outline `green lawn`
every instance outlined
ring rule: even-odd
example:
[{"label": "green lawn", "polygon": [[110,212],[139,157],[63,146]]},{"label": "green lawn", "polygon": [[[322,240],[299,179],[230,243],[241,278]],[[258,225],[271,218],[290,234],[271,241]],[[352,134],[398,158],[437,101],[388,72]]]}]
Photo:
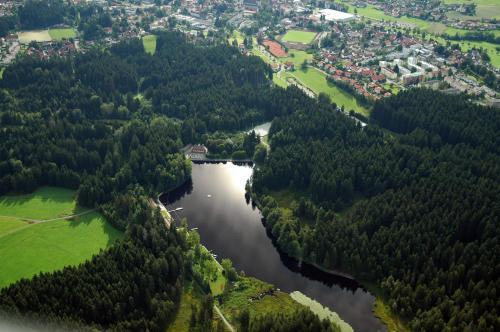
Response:
[{"label": "green lawn", "polygon": [[150,53],[148,54],[154,55],[154,54],[156,50],[156,44],[157,36],[155,35],[147,35],[149,36],[145,36],[142,38],[145,52]]},{"label": "green lawn", "polygon": [[288,74],[296,78],[305,85],[317,94],[323,92],[330,96],[331,100],[339,106],[343,106],[347,111],[353,110],[358,113],[368,116],[369,115],[369,111],[359,103],[353,96],[330,83],[326,81],[326,75],[314,68],[308,68],[305,70],[300,69]]},{"label": "green lawn", "polygon": [[0,238],[4,235],[8,233],[10,233],[18,229],[29,226],[30,225],[28,222],[13,218],[0,217]]},{"label": "green lawn", "polygon": [[54,40],[60,40],[64,39],[75,38],[76,37],[76,33],[74,29],[72,28],[64,28],[60,29],[49,29],[49,33],[50,37]]},{"label": "green lawn", "polygon": [[42,187],[32,193],[23,195],[10,195],[0,197],[0,216],[4,216],[42,220],[56,218],[75,214],[76,208],[75,191],[67,189],[54,187]]},{"label": "green lawn", "polygon": [[312,42],[316,36],[316,33],[314,32],[295,30],[288,30],[284,36],[283,35],[282,41],[289,42],[296,42],[306,44],[308,44]]},{"label": "green lawn", "polygon": [[465,19],[478,18],[493,18],[500,19],[500,2],[497,0],[472,0],[474,1],[468,0],[444,0],[444,3],[449,4],[459,4],[464,3],[468,4],[475,3],[476,5],[476,14],[474,17],[459,15]]},{"label": "green lawn", "polygon": [[304,51],[298,50],[291,50],[288,52],[289,56],[285,58],[281,58],[282,63],[283,62],[289,61],[293,63],[294,63],[295,67],[299,68],[305,60],[312,60],[313,58],[313,54],[308,53]]},{"label": "green lawn", "polygon": [[29,278],[40,272],[48,272],[60,269],[66,266],[79,264],[89,259],[95,254],[99,253],[100,249],[105,248],[121,237],[121,233],[106,222],[98,212],[92,212],[72,220],[60,220],[33,224],[33,225],[5,235],[0,238],[0,258],[2,265],[0,272],[0,288],[5,286],[22,278]]},{"label": "green lawn", "polygon": [[75,265],[83,262],[99,252],[99,250],[110,245],[121,236],[120,232],[107,223],[98,212],[92,212],[76,217],[72,220],[58,220],[43,222],[27,221],[23,219],[44,220],[68,216],[87,210],[76,207],[75,192],[71,190],[52,187],[42,187],[33,193],[25,195],[5,196],[0,197],[0,259],[2,266],[0,270],[0,288],[5,286],[22,278],[29,278],[40,272],[47,272],[56,270],[68,265]]}]

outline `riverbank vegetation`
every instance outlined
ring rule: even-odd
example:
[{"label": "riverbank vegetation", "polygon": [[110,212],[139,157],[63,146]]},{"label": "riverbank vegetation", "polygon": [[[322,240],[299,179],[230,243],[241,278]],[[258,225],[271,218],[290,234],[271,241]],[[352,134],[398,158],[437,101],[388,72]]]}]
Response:
[{"label": "riverbank vegetation", "polygon": [[[494,266],[499,235],[494,220],[499,211],[489,203],[500,199],[498,188],[499,143],[496,134],[500,120],[498,112],[471,104],[461,97],[443,95],[429,90],[412,90],[375,103],[370,121],[377,123],[363,128],[323,105],[274,121],[269,134],[271,152],[264,164],[256,170],[253,179],[253,188],[269,229],[282,249],[299,259],[319,264],[328,269],[338,269],[378,284],[388,295],[388,304],[391,310],[409,321],[411,329],[430,331],[448,329],[463,330],[467,326],[486,331],[493,330],[495,318],[491,313],[496,301],[490,294],[498,278],[492,269],[484,269],[480,266]],[[272,195],[276,190],[305,190],[308,195],[290,203],[292,213],[285,214]]]}]

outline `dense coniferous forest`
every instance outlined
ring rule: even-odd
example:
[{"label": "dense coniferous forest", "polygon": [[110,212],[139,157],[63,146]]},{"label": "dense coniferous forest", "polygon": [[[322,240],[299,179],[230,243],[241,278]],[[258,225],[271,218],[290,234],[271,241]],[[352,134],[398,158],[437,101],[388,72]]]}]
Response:
[{"label": "dense coniferous forest", "polygon": [[[291,116],[274,121],[270,133],[271,152],[267,160],[254,174],[253,189],[257,194],[267,225],[283,249],[297,258],[351,273],[360,278],[381,285],[391,309],[408,320],[414,331],[494,331],[499,329],[497,316],[500,305],[497,294],[500,280],[498,270],[499,265],[500,166],[499,143],[500,112],[474,105],[457,96],[448,96],[428,90],[412,90],[375,103],[371,124],[364,128],[329,109],[300,110]],[[297,199],[291,205],[292,215],[284,213],[272,196],[274,190],[285,189],[296,193]]]},{"label": "dense coniferous forest", "polygon": [[[179,303],[186,266],[185,241],[174,229],[167,233],[158,211],[152,209],[147,199],[178,186],[190,177],[190,164],[178,150],[185,144],[195,142],[205,133],[217,130],[233,131],[245,129],[253,124],[289,114],[297,108],[306,108],[310,100],[297,89],[273,89],[269,82],[270,70],[259,58],[249,58],[224,45],[203,47],[187,42],[183,34],[167,33],[158,36],[157,53],[153,56],[145,54],[141,40],[130,40],[114,46],[108,50],[98,50],[68,58],[53,58],[49,60],[27,57],[21,58],[6,69],[0,84],[0,194],[29,192],[42,185],[53,185],[77,189],[79,205],[99,208],[109,222],[125,232],[125,239],[82,265],[39,275],[30,280],[22,280],[0,291],[0,309],[15,315],[42,317],[52,322],[69,321],[77,325],[114,330],[163,331],[173,319]],[[244,147],[255,148],[255,142],[245,138]],[[309,317],[309,324],[320,324],[318,319]]]}]

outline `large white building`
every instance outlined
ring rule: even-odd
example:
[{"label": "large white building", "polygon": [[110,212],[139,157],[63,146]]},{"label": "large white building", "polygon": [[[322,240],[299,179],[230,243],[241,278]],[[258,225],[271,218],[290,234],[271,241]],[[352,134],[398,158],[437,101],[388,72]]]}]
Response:
[{"label": "large white building", "polygon": [[323,16],[326,22],[327,21],[347,21],[355,18],[355,15],[331,9],[321,9],[313,14],[314,17],[319,20]]}]

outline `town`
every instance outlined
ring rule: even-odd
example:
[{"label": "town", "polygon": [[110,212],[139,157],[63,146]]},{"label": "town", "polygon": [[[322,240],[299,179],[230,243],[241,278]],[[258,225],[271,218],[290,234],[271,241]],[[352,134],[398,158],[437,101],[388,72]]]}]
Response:
[{"label": "town", "polygon": [[[403,90],[418,86],[426,87],[452,94],[466,93],[476,103],[500,107],[500,75],[499,44],[484,42],[494,48],[471,47],[470,42],[458,41],[429,32],[396,17],[421,18],[423,12],[429,21],[441,20],[454,29],[461,28],[465,31],[499,31],[497,19],[484,19],[480,21],[460,20],[445,15],[450,10],[466,15],[474,15],[477,9],[474,5],[416,4],[411,1],[383,2],[369,1],[318,3],[314,1],[288,0],[267,1],[245,0],[240,1],[220,0],[194,1],[190,0],[170,1],[153,0],[133,1],[68,1],[74,6],[84,9],[88,16],[81,18],[79,24],[72,24],[70,18],[45,30],[9,29],[9,20],[24,3],[18,0],[0,3],[0,32],[7,31],[0,40],[0,72],[20,54],[49,58],[55,56],[67,56],[75,52],[85,52],[92,48],[114,44],[126,38],[142,37],[147,51],[154,54],[154,30],[180,30],[191,38],[206,43],[230,43],[246,54],[261,57],[275,72],[273,81],[280,86],[296,85],[311,97],[325,93],[343,109],[366,115],[365,110],[378,99],[391,96]],[[384,19],[377,19],[361,14],[367,8],[391,15]]]}]

